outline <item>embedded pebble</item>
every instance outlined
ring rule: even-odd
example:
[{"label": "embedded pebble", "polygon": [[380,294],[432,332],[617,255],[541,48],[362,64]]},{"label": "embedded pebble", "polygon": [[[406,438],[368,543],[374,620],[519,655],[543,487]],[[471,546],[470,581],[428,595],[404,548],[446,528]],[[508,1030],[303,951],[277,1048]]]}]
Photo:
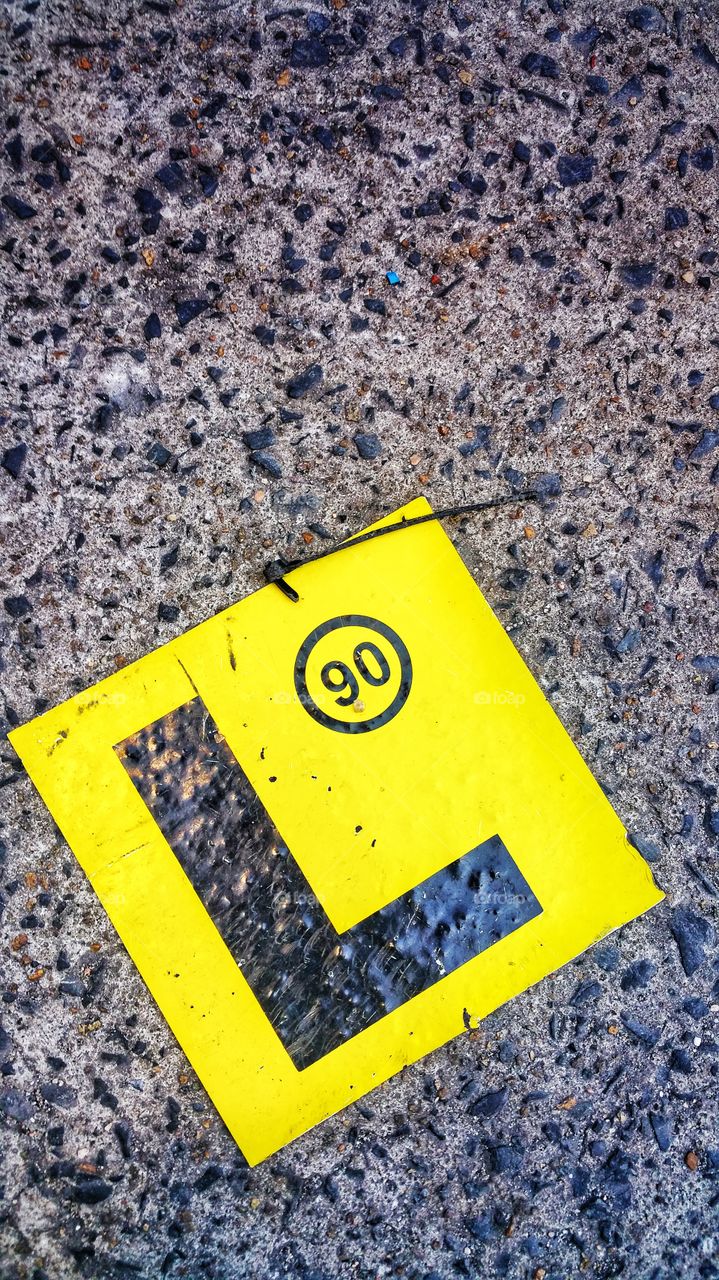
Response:
[{"label": "embedded pebble", "polygon": [[685,907],[678,907],[673,911],[670,921],[670,929],[678,948],[682,966],[687,977],[691,977],[705,962],[705,947],[711,937],[712,931],[710,923],[695,912]]},{"label": "embedded pebble", "polygon": [[365,460],[373,460],[379,457],[382,452],[382,445],[377,435],[373,433],[365,433],[359,432],[352,437],[357,450],[358,455]]},{"label": "embedded pebble", "polygon": [[27,454],[27,445],[24,441],[7,449],[3,452],[0,464],[13,479],[18,479],[23,468]]},{"label": "embedded pebble", "polygon": [[289,380],[286,385],[287,396],[292,399],[302,399],[310,392],[320,385],[323,380],[324,375],[322,367],[318,364],[313,364]]}]

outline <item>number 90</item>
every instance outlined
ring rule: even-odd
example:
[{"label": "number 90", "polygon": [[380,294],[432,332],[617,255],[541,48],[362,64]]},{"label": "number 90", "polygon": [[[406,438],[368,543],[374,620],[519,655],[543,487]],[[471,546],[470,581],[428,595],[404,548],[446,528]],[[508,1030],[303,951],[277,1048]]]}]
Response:
[{"label": "number 90", "polygon": [[[370,641],[363,641],[354,648],[353,658],[356,671],[365,683],[373,687],[380,687],[386,684],[390,678],[390,668],[386,658],[377,645]],[[335,660],[325,664],[321,672],[321,680],[327,690],[338,695],[335,700],[338,706],[345,707],[350,706],[359,696],[360,688],[357,676],[345,662]],[[376,664],[376,670],[372,670],[365,659],[365,654],[370,654]]]}]

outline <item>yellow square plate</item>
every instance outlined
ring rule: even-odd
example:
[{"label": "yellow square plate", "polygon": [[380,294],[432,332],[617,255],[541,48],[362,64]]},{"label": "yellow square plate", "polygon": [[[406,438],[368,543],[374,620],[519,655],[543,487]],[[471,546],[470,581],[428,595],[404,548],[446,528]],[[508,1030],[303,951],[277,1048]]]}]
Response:
[{"label": "yellow square plate", "polygon": [[[552,971],[662,897],[625,830],[440,526],[430,522],[359,545],[292,573],[301,600],[293,604],[272,584],[10,734],[13,745],[86,873],[168,1022],[250,1164],[255,1164]],[[385,521],[428,513],[428,503],[419,498]]]}]

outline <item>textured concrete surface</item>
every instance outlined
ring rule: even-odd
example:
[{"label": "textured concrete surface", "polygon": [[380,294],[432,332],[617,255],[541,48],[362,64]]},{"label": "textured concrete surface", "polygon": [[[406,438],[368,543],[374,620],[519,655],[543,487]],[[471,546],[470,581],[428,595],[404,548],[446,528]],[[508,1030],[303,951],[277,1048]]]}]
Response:
[{"label": "textured concrete surface", "polygon": [[[1,37],[5,132],[2,185],[1,712],[6,731],[257,587],[266,558],[316,547],[421,493],[440,506],[538,484],[544,500],[453,526],[452,537],[666,889],[668,902],[261,1167],[248,1172],[6,741],[1,747],[3,944],[1,1273],[3,1277],[244,1277],[711,1277],[719,1275],[717,1087],[717,795],[719,375],[716,338],[719,26],[713,4],[549,3],[427,5],[334,0],[326,7],[127,0],[30,3],[5,5]],[[287,381],[315,364],[323,371],[301,399],[288,398]]]}]

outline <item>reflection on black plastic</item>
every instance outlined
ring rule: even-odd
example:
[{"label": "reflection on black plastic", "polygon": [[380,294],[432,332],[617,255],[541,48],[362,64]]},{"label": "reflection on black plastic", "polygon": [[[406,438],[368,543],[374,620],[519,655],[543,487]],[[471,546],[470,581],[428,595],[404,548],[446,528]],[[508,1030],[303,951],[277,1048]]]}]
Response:
[{"label": "reflection on black plastic", "polygon": [[248,780],[198,697],[117,745],[119,757],[174,852],[258,1000],[298,1069],[302,1070],[539,914],[542,908],[498,836],[494,836],[341,935],[336,932]]}]

